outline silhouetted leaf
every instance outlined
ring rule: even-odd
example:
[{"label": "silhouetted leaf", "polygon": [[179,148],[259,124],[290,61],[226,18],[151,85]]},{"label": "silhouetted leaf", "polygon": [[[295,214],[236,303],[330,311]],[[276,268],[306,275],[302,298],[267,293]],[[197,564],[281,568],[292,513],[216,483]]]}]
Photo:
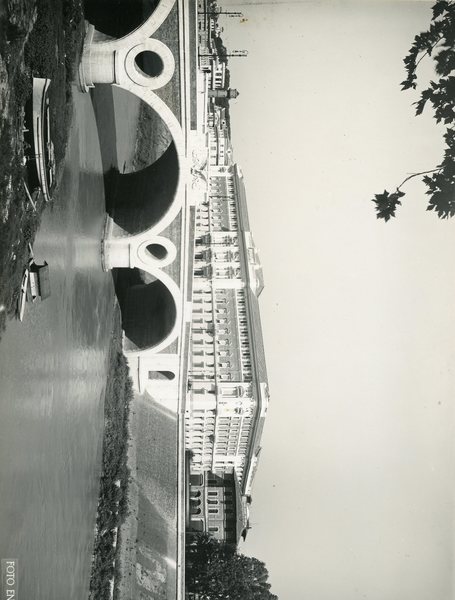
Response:
[{"label": "silhouetted leaf", "polygon": [[[447,126],[443,137],[446,144],[442,161],[436,168],[429,166],[429,172],[421,174],[429,200],[427,210],[436,212],[440,218],[455,217],[455,45],[455,0],[437,0],[433,7],[433,14],[431,22],[427,30],[416,34],[407,55],[403,60],[407,77],[400,83],[402,90],[417,89],[417,70],[421,60],[433,61],[437,78],[429,82],[428,87],[422,91],[418,100],[414,104],[417,116],[421,114],[429,101],[433,109],[433,115],[436,122],[443,123]],[[386,190],[381,194],[376,194],[372,200],[374,202],[377,218],[387,221],[393,218],[404,194],[398,188],[393,194]],[[400,187],[415,175],[411,175],[405,179]]]},{"label": "silhouetted leaf", "polygon": [[424,98],[422,98],[417,102],[413,104],[416,106],[416,116],[420,115],[423,111],[426,103],[428,101]]},{"label": "silhouetted leaf", "polygon": [[387,222],[390,218],[395,217],[396,207],[402,203],[399,199],[405,195],[404,193],[398,190],[394,193],[390,193],[386,190],[384,190],[383,194],[377,194],[372,200],[375,204],[377,215],[376,215],[378,219],[382,219]]},{"label": "silhouetted leaf", "polygon": [[433,15],[433,19],[435,19],[442,15],[447,9],[450,3],[445,0],[437,0],[437,1],[432,8]]}]

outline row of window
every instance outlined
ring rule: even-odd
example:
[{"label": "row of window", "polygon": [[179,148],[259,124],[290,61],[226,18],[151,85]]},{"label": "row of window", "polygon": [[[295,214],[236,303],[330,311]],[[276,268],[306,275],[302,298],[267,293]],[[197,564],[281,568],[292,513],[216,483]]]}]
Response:
[{"label": "row of window", "polygon": [[[198,381],[205,380],[209,382],[215,382],[215,377],[214,372],[208,370],[208,368],[200,371],[195,370],[191,372],[191,378]],[[233,374],[229,372],[221,372],[218,376],[218,381],[234,381],[239,379],[239,378],[237,373]],[[252,373],[251,368],[247,367],[242,369],[242,380],[246,383],[250,383],[252,380]],[[205,392],[205,388],[197,391]],[[207,393],[215,393],[211,391],[207,391]],[[196,393],[196,389],[194,389],[194,393]]]}]

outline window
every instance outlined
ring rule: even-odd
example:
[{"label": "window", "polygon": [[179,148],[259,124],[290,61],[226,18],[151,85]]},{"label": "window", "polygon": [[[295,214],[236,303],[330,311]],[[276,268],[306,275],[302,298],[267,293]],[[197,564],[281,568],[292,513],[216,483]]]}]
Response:
[{"label": "window", "polygon": [[202,532],[203,530],[203,521],[201,520],[192,520],[191,523],[191,530],[194,531]]},{"label": "window", "polygon": [[193,485],[202,485],[203,483],[203,476],[200,474],[191,474],[190,477],[190,484]]}]

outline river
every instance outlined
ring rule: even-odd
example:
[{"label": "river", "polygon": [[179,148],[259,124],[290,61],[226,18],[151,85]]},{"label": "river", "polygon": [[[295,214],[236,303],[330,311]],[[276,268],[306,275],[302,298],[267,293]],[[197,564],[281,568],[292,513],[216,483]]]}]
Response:
[{"label": "river", "polygon": [[[24,322],[9,322],[0,344],[0,558],[17,558],[18,597],[23,599],[66,600],[87,598],[101,459],[103,424],[103,396],[105,387],[108,350],[113,321],[114,291],[111,274],[102,271],[100,257],[100,244],[105,218],[103,167],[100,142],[115,147],[115,128],[108,129],[99,137],[91,96],[74,90],[74,117],[62,182],[54,203],[45,212],[34,246],[36,261],[47,260],[50,267],[51,297],[45,301],[27,305]],[[121,124],[127,131],[136,118],[137,111],[133,102]],[[119,163],[126,160],[131,136],[118,136],[125,141],[119,151]],[[115,101],[124,104],[129,98],[120,94]],[[102,109],[103,97],[97,104]]]}]

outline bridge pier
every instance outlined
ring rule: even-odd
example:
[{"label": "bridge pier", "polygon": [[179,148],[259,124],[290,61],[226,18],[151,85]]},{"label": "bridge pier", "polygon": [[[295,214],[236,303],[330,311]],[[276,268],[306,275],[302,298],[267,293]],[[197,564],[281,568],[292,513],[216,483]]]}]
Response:
[{"label": "bridge pier", "polygon": [[175,401],[178,396],[179,380],[179,355],[169,353],[151,354],[143,353],[139,354],[129,353],[128,360],[130,371],[136,389],[141,393],[148,390],[150,395],[157,399],[162,399],[168,401]]},{"label": "bridge pier", "polygon": [[[151,37],[166,19],[176,3],[176,0],[161,0],[151,16],[141,25],[124,37],[117,39],[111,38],[96,30],[92,24],[87,23],[87,28],[79,70],[79,77],[81,89],[86,92],[97,83],[124,84],[125,79],[129,79],[140,85],[153,89],[157,89],[165,85],[171,78],[175,69],[175,62],[172,53],[166,45]],[[161,64],[161,72],[151,76],[143,72],[135,62],[136,56],[142,52],[150,52],[156,54]]]},{"label": "bridge pier", "polygon": [[115,83],[114,54],[109,44],[104,44],[94,41],[96,31],[93,25],[87,23],[87,28],[81,60],[79,67],[79,81],[82,91],[87,92],[94,87],[95,83]]},{"label": "bridge pier", "polygon": [[[135,36],[128,36],[119,40],[111,39],[105,39],[95,42],[97,33],[93,25],[88,24],[81,61],[79,67],[79,80],[81,89],[86,92],[96,84],[103,83],[124,86],[134,83],[139,86],[153,90],[159,89],[169,82],[175,72],[175,61],[171,51],[166,45],[158,40],[150,38],[140,41],[136,40]],[[156,71],[152,74],[145,73],[138,65],[136,59],[143,53],[150,53],[156,57]]]},{"label": "bridge pier", "polygon": [[135,236],[119,236],[117,237],[112,234],[112,227],[113,221],[111,217],[107,217],[107,224],[102,242],[102,262],[103,270],[106,272],[114,268],[137,268],[146,270],[158,268],[163,268],[171,264],[175,259],[177,255],[177,248],[174,242],[170,239],[164,236],[155,234],[151,231]]},{"label": "bridge pier", "polygon": [[128,238],[121,238],[105,237],[102,241],[102,266],[104,271],[106,272],[114,268],[131,268],[130,245]]}]

